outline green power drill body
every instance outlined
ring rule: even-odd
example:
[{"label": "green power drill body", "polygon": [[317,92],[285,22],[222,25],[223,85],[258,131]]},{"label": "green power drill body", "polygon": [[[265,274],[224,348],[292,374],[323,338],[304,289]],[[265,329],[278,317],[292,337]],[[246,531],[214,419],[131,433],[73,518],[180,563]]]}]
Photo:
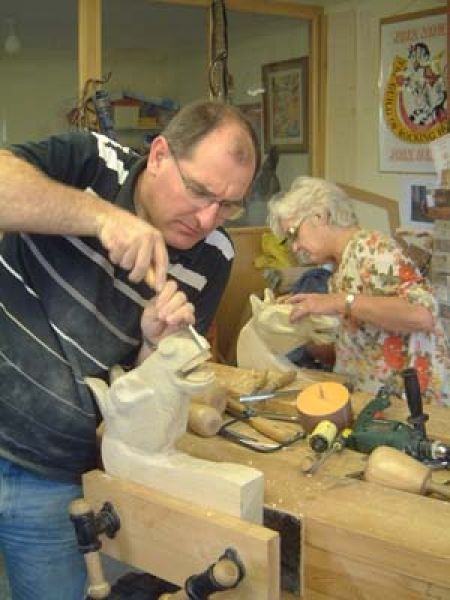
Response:
[{"label": "green power drill body", "polygon": [[450,447],[439,441],[430,441],[426,436],[424,425],[426,418],[423,414],[420,418],[414,414],[409,420],[415,424],[413,426],[399,421],[376,417],[376,415],[392,405],[389,398],[391,394],[388,388],[382,386],[376,396],[360,413],[355,423],[351,434],[347,440],[347,447],[363,453],[369,453],[377,447],[382,445],[392,447],[402,451],[419,460],[433,466],[447,467],[450,457]]}]

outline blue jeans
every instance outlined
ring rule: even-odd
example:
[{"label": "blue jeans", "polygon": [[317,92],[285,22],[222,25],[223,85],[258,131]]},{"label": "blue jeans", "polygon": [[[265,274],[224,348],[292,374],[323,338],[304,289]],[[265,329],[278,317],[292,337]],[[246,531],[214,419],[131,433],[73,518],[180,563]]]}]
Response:
[{"label": "blue jeans", "polygon": [[82,495],[81,485],[48,480],[8,461],[0,458],[0,550],[4,555],[5,563],[10,583],[13,600],[80,600],[84,598],[86,575],[84,559],[78,548],[74,528],[69,516],[68,508],[71,501]]}]

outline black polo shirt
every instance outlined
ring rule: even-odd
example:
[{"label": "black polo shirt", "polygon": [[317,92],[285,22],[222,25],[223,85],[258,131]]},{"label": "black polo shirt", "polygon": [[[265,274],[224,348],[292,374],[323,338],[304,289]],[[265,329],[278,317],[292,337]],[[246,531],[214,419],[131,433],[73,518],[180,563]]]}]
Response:
[{"label": "black polo shirt", "polygon": [[[83,379],[87,376],[106,377],[110,367],[116,363],[130,365],[134,363],[141,344],[140,319],[144,305],[152,294],[145,284],[134,285],[129,282],[126,272],[111,263],[97,238],[49,235],[9,234],[4,235],[0,248],[0,455],[51,478],[77,480],[81,473],[95,466],[95,431],[98,421],[97,407]],[[56,180],[93,193],[134,213],[133,192],[136,177],[145,165],[145,159],[102,135],[78,132],[49,138],[43,142],[12,146],[11,150],[33,164]],[[212,319],[229,276],[233,255],[232,244],[222,229],[218,229],[190,250],[180,251],[169,247],[170,273],[195,307],[198,330],[204,333]]]}]

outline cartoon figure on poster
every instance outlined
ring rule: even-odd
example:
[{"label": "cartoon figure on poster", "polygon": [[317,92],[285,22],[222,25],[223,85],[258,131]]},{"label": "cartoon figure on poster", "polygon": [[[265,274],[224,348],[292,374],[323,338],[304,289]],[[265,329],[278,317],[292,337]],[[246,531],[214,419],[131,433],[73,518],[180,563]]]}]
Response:
[{"label": "cartoon figure on poster", "polygon": [[408,60],[404,71],[399,71],[396,76],[396,81],[398,89],[398,107],[399,115],[406,126],[413,130],[417,130],[418,126],[429,130],[447,120],[446,103],[447,95],[443,70],[442,65],[443,51],[431,60],[430,51],[427,44],[420,42],[410,46],[408,52]]}]

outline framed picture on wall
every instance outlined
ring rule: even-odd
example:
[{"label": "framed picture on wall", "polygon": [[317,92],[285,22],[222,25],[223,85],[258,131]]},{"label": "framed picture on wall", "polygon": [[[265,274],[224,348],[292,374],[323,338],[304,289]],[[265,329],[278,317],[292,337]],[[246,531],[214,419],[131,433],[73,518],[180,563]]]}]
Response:
[{"label": "framed picture on wall", "polygon": [[447,17],[445,8],[439,8],[387,18],[380,21],[379,135],[379,164],[381,172],[432,173],[434,169],[429,143],[445,134],[447,130],[448,107],[447,98]]},{"label": "framed picture on wall", "polygon": [[271,146],[275,146],[280,153],[308,152],[308,57],[303,57],[262,65],[262,78],[264,89],[263,113],[264,119],[264,149],[266,154]]}]

